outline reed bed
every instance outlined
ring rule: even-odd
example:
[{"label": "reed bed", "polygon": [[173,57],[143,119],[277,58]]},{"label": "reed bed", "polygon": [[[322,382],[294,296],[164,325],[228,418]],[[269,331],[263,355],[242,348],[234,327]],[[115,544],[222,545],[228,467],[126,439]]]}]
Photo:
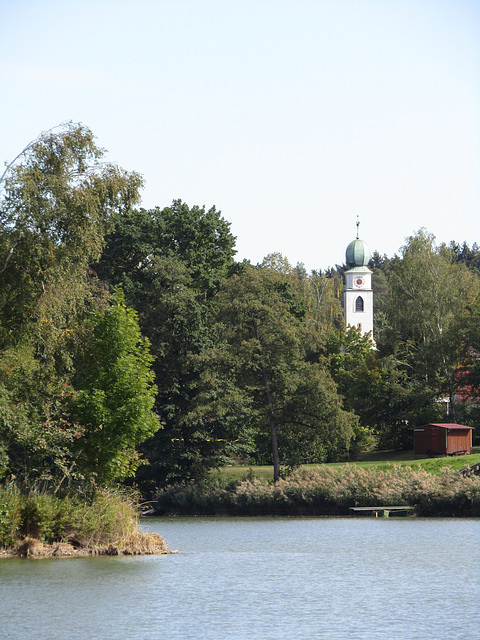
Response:
[{"label": "reed bed", "polygon": [[156,513],[171,515],[260,515],[295,516],[348,515],[351,506],[412,506],[418,516],[480,516],[480,478],[475,476],[464,477],[458,473],[446,469],[440,475],[433,475],[423,470],[397,466],[387,470],[358,468],[354,465],[346,465],[339,469],[320,467],[314,470],[300,469],[275,484],[254,478],[246,479],[228,487],[189,485],[167,487],[157,495]]},{"label": "reed bed", "polygon": [[134,500],[122,493],[105,490],[97,492],[91,501],[81,500],[77,497],[60,497],[46,493],[31,492],[24,494],[13,485],[0,488],[0,548],[4,551],[2,555],[13,555],[37,557],[43,557],[51,555],[63,556],[86,555],[139,555],[169,553],[165,543],[160,535],[152,533],[141,533],[138,529],[138,520],[139,510]]}]

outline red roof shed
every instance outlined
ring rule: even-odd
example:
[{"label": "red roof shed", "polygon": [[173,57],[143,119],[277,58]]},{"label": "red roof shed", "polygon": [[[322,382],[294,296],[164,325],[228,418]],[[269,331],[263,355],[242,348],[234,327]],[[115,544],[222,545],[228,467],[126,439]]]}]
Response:
[{"label": "red roof shed", "polygon": [[431,423],[414,429],[414,453],[421,455],[443,456],[465,454],[472,454],[472,433],[473,427],[454,423]]}]

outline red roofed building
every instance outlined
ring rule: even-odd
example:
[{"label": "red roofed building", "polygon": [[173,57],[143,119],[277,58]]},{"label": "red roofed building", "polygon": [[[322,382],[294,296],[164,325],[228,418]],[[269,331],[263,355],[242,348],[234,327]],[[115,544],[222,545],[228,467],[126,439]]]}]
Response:
[{"label": "red roofed building", "polygon": [[[457,372],[455,379],[456,391],[454,394],[452,399],[454,403],[467,405],[472,408],[476,407],[480,405],[480,399],[478,391],[470,382],[471,373],[468,368],[463,368]],[[480,360],[480,355],[472,350],[470,348],[469,353],[472,360],[476,361]]]},{"label": "red roofed building", "polygon": [[414,455],[441,456],[468,454],[472,454],[472,435],[473,427],[454,423],[431,423],[414,429]]},{"label": "red roofed building", "polygon": [[454,401],[458,403],[466,403],[474,408],[480,404],[480,400],[477,395],[472,386],[464,384],[464,385],[458,387],[454,396]]}]

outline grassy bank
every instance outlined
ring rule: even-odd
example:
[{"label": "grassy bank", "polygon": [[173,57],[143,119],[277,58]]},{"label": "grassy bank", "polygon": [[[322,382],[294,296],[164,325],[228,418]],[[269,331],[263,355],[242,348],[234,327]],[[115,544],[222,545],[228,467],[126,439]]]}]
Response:
[{"label": "grassy bank", "polygon": [[[435,458],[415,458],[412,451],[377,451],[361,454],[357,461],[347,462],[326,463],[322,465],[303,465],[302,469],[314,470],[320,468],[340,469],[348,465],[361,469],[377,468],[385,471],[393,468],[393,466],[408,467],[415,469],[422,469],[433,474],[440,474],[445,469],[460,471],[464,468],[480,461],[480,447],[474,447],[472,455]],[[254,478],[262,480],[273,480],[273,466],[233,466],[223,468],[212,473],[213,477],[222,482],[235,481]],[[283,469],[284,475],[287,470]]]},{"label": "grassy bank", "polygon": [[414,514],[422,516],[445,516],[480,517],[480,478],[476,476],[464,477],[457,472],[445,470],[439,474],[432,474],[421,468],[397,465],[384,470],[377,467],[366,468],[353,465],[346,465],[336,468],[325,465],[314,469],[304,468],[300,469],[275,484],[255,477],[236,482],[232,481],[223,487],[213,483],[203,486],[194,485],[169,487],[158,495],[157,509],[160,513],[182,515],[274,515],[291,516],[348,515],[352,506],[375,506],[398,505],[414,507]]},{"label": "grassy bank", "polygon": [[0,556],[14,555],[35,557],[56,556],[119,555],[140,555],[169,553],[161,535],[150,533],[139,533],[138,528],[138,509],[131,499],[112,491],[97,492],[93,501],[87,503],[75,497],[58,497],[50,494],[32,492],[26,495],[17,490],[16,486],[0,487]]}]

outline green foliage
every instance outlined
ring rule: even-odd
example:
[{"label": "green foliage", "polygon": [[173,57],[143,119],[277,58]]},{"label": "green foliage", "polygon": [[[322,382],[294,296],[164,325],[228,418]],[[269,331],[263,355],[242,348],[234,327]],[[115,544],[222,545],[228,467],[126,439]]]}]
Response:
[{"label": "green foliage", "polygon": [[101,260],[95,267],[98,274],[112,285],[122,284],[128,304],[137,310],[142,331],[151,341],[157,389],[155,409],[165,427],[141,448],[150,462],[139,469],[137,478],[146,492],[163,483],[203,477],[211,467],[222,463],[232,447],[236,448],[232,441],[227,442],[225,431],[218,423],[201,421],[194,410],[199,382],[194,359],[216,339],[210,317],[210,302],[221,281],[234,267],[233,257],[235,240],[230,231],[229,225],[214,208],[189,207],[180,201],[175,201],[170,208],[136,211],[117,220],[115,232],[107,237],[107,244]]},{"label": "green foliage", "polygon": [[230,225],[214,207],[206,211],[204,207],[193,206],[191,208],[180,200],[175,200],[169,208],[148,210],[140,209],[117,217],[115,227],[106,239],[106,246],[102,253],[101,260],[95,265],[95,269],[101,278],[106,280],[113,285],[122,284],[126,293],[129,304],[133,305],[141,289],[146,288],[145,295],[149,296],[149,289],[156,272],[154,261],[160,258],[176,258],[183,266],[188,274],[195,289],[205,296],[209,296],[216,291],[222,278],[226,276],[233,265],[235,239],[230,230]]},{"label": "green foliage", "polygon": [[121,541],[137,531],[138,515],[138,507],[134,499],[125,493],[109,489],[105,489],[96,493],[92,504],[81,501],[76,502],[75,517],[70,526],[69,540],[83,547],[105,546],[111,544],[117,544]]},{"label": "green foliage", "polygon": [[[476,426],[480,425],[480,406],[478,401],[480,394],[480,295],[472,302],[470,307],[471,315],[471,321],[465,336],[466,343],[469,345],[468,354],[463,362],[457,375],[456,381],[461,390],[461,398],[460,403],[456,411],[456,415],[461,423]],[[476,428],[473,433],[474,444],[480,444],[480,428]]]},{"label": "green foliage", "polygon": [[73,521],[73,505],[68,501],[49,494],[40,494],[23,496],[21,503],[21,509],[20,513],[21,521],[21,525],[19,531],[19,536],[23,538],[28,537],[36,538],[45,543],[50,543],[59,540],[64,540],[68,537],[69,531]]},{"label": "green foliage", "polygon": [[448,395],[452,401],[456,386],[456,376],[460,362],[466,359],[468,345],[464,339],[471,322],[471,305],[478,298],[480,290],[480,280],[462,264],[454,263],[452,253],[445,246],[435,247],[433,235],[421,230],[414,236],[410,237],[402,252],[402,258],[393,261],[390,268],[388,301],[387,308],[390,319],[391,329],[383,338],[380,348],[401,353],[404,364],[409,369],[408,378],[433,391],[437,396]]},{"label": "green foliage", "polygon": [[302,279],[301,283],[303,287],[303,295],[306,301],[309,316],[314,322],[316,327],[326,333],[332,330],[332,328],[343,324],[343,313],[341,303],[341,294],[343,290],[343,285],[342,278],[335,274],[328,276],[317,272],[313,272],[309,276]]},{"label": "green foliage", "polygon": [[461,245],[453,241],[448,244],[448,249],[453,253],[455,262],[464,264],[468,269],[474,273],[480,278],[480,247],[475,241],[471,247],[471,249],[465,241]]},{"label": "green foliage", "polygon": [[60,497],[47,493],[35,492],[23,493],[14,485],[8,485],[0,489],[0,545],[6,548],[11,548],[21,540],[28,538],[35,538],[46,544],[58,542],[69,542],[77,546],[90,548],[112,544],[116,544],[137,532],[138,508],[132,498],[119,492],[105,490],[97,492],[93,501],[88,503],[75,497]]},{"label": "green foliage", "polygon": [[409,449],[412,445],[412,424],[423,424],[429,420],[441,420],[441,406],[434,402],[437,392],[409,377],[399,349],[393,354],[384,349],[374,349],[368,336],[363,336],[354,328],[345,329],[341,327],[336,331],[329,333],[326,340],[326,356],[329,369],[348,410],[355,412],[359,416],[361,429],[356,429],[356,439],[352,452],[357,453],[366,445],[360,441],[366,434],[365,429],[377,434],[379,448]]},{"label": "green foliage", "polygon": [[[102,162],[104,152],[96,146],[92,132],[82,125],[66,124],[58,130],[45,133],[32,143],[7,167],[0,182],[0,273],[2,294],[0,305],[0,476],[14,477],[23,489],[40,487],[57,492],[72,484],[91,483],[86,474],[93,470],[84,463],[89,458],[78,443],[87,441],[85,426],[72,418],[72,409],[89,390],[98,390],[97,405],[98,410],[115,404],[120,392],[118,381],[112,378],[99,381],[96,387],[92,376],[101,372],[92,365],[88,377],[76,367],[85,362],[86,345],[95,345],[99,363],[107,364],[109,348],[113,350],[112,341],[108,342],[108,329],[102,330],[101,322],[90,321],[89,317],[108,317],[109,294],[91,275],[89,263],[100,256],[105,233],[112,228],[114,216],[129,210],[139,197],[138,190],[142,182],[138,174],[125,172],[113,165]],[[148,392],[141,393],[138,388],[150,384],[149,374],[131,364],[125,364],[123,387],[131,389],[142,408],[137,412],[129,406],[129,415],[116,422],[130,425],[104,447],[108,450],[121,447],[134,460],[133,445],[141,440],[140,431],[149,435],[154,431],[150,417],[133,428],[131,423],[141,416],[145,417],[152,401]],[[95,471],[101,477],[117,477],[110,469]],[[148,368],[151,363],[141,346],[140,357]],[[116,465],[124,470],[124,458],[118,453]],[[121,330],[114,338],[122,338]],[[79,382],[83,376],[86,387]]]},{"label": "green foliage", "polygon": [[[381,383],[382,374],[375,351],[372,347],[372,341],[368,335],[363,335],[355,328],[346,329],[342,326],[336,331],[330,331],[326,339],[326,356],[330,371],[338,387],[339,393],[344,397],[345,406],[363,416],[368,414],[370,399],[378,394],[378,388]],[[364,419],[365,424],[369,424],[368,419]]]},{"label": "green foliage", "polygon": [[327,371],[319,362],[309,362],[306,356],[307,316],[302,296],[296,289],[297,283],[294,276],[265,266],[255,269],[248,267],[225,282],[215,301],[218,338],[216,345],[204,352],[202,361],[204,387],[215,390],[201,407],[205,420],[228,420],[233,424],[237,423],[237,432],[246,436],[245,427],[257,431],[256,444],[261,449],[269,436],[275,471],[275,480],[279,478],[280,463],[294,466],[308,459],[318,461],[335,456],[347,448],[353,433],[352,428],[356,421],[353,415],[343,411],[341,400]]},{"label": "green foliage", "polygon": [[74,459],[72,455],[72,445],[78,435],[76,428],[69,420],[67,408],[69,399],[73,393],[73,388],[62,380],[55,377],[47,378],[41,364],[29,347],[25,345],[16,349],[9,349],[0,354],[0,447],[2,463],[1,477],[15,477],[25,487],[40,485],[58,490],[66,478],[74,479],[77,475]]},{"label": "green foliage", "polygon": [[0,543],[2,547],[9,547],[13,545],[18,537],[22,523],[21,508],[21,502],[19,494],[10,488],[4,490],[0,488]]},{"label": "green foliage", "polygon": [[125,306],[123,294],[120,290],[115,294],[112,306],[104,312],[97,312],[92,316],[90,334],[77,363],[74,385],[76,393],[71,403],[72,416],[82,432],[82,437],[77,440],[78,463],[101,486],[115,480],[122,480],[133,475],[139,463],[136,446],[154,434],[160,426],[157,416],[152,412],[156,389],[153,384],[152,359],[149,350],[149,340],[141,336],[136,312]]},{"label": "green foliage", "polygon": [[81,303],[81,291],[84,286],[88,263],[100,255],[104,235],[111,225],[113,217],[120,211],[127,210],[137,200],[141,179],[137,174],[124,172],[114,165],[101,162],[104,151],[96,147],[92,131],[80,125],[66,124],[57,131],[47,132],[29,145],[6,170],[0,183],[0,268],[2,291],[0,306],[0,340],[9,342],[16,336],[22,336],[29,326],[41,320],[38,308],[46,297],[57,306],[75,298]]}]

